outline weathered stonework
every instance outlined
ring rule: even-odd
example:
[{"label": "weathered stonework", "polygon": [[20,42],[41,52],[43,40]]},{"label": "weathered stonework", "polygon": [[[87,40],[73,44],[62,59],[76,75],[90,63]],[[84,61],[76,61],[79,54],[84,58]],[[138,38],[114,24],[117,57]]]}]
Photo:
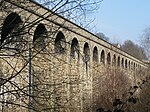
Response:
[{"label": "weathered stonework", "polygon": [[[132,56],[124,52],[118,48],[107,42],[97,37],[93,34],[77,25],[62,17],[56,14],[36,3],[28,0],[20,0],[24,2],[22,2],[15,0],[4,0],[5,5],[6,3],[7,8],[1,8],[0,15],[0,22],[1,28],[0,33],[2,33],[3,26],[7,17],[11,14],[17,15],[22,21],[23,25],[25,28],[23,31],[25,32],[22,39],[25,43],[24,51],[17,55],[11,56],[12,52],[5,49],[0,50],[0,58],[1,66],[0,68],[5,77],[17,74],[21,70],[20,74],[10,80],[14,80],[19,86],[25,87],[24,86],[28,87],[29,81],[29,61],[28,63],[29,53],[29,48],[31,48],[31,55],[32,61],[30,64],[32,64],[31,70],[32,78],[32,84],[37,86],[32,88],[33,93],[32,93],[37,101],[40,101],[40,104],[36,102],[32,99],[33,106],[35,106],[37,110],[43,109],[49,107],[46,111],[55,112],[59,111],[64,112],[88,112],[92,111],[94,99],[92,95],[96,93],[100,99],[101,90],[104,91],[105,88],[102,87],[106,86],[101,84],[107,76],[106,71],[120,69],[126,72],[130,81],[130,85],[134,85],[138,79],[136,75],[137,72],[148,68],[148,65]],[[44,28],[44,33],[42,34],[47,40],[41,40],[37,42],[44,42],[39,45],[47,44],[45,50],[38,50],[41,48],[35,48],[33,40],[39,38],[35,36],[36,32],[43,30]],[[20,107],[21,109],[16,108],[15,112],[28,111],[27,106],[22,100],[23,99],[28,104],[29,97],[28,95],[24,97],[22,96],[18,102],[20,101],[24,107]],[[9,112],[13,111],[13,107],[9,107]],[[41,99],[42,96],[45,96],[46,98]],[[4,56],[6,54],[10,54],[9,56]],[[2,40],[2,36],[1,34],[0,39]],[[39,25],[41,29],[38,30]],[[38,22],[37,18],[40,20]],[[99,83],[101,85],[99,88]],[[103,89],[99,90],[101,87]]]}]

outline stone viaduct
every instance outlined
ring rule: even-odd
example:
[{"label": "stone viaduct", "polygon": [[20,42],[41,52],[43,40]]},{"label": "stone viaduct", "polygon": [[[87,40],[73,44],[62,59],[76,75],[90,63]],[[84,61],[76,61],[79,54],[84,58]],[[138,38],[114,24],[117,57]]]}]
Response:
[{"label": "stone viaduct", "polygon": [[[22,64],[28,62],[27,66],[23,70],[20,74],[25,80],[20,79],[20,75],[16,78],[11,79],[17,82],[22,85],[29,85],[29,76],[33,85],[41,83],[46,85],[38,87],[40,91],[50,90],[51,94],[50,98],[45,100],[39,100],[42,102],[42,106],[35,103],[38,109],[46,108],[46,105],[51,105],[51,109],[48,110],[52,112],[55,111],[79,112],[88,111],[86,112],[92,111],[91,106],[94,100],[93,95],[95,91],[93,91],[94,85],[94,78],[96,75],[96,79],[106,77],[108,75],[104,72],[114,69],[119,69],[125,72],[130,80],[130,84],[134,85],[138,79],[137,75],[138,71],[145,70],[148,66],[148,65],[113,45],[101,39],[92,33],[70,21],[52,12],[48,9],[42,6],[35,2],[28,0],[4,0],[3,4],[0,10],[0,23],[1,27],[0,34],[0,46],[0,54],[1,70],[6,77],[13,73],[17,73],[25,64]],[[6,71],[6,68],[11,69],[10,65],[15,66],[16,64],[15,72],[12,70]],[[33,93],[37,96],[41,96],[48,93],[37,92]],[[54,100],[62,103],[56,104],[49,99],[54,99]],[[48,86],[48,84],[58,85],[56,84],[61,83],[59,87],[57,86]],[[29,55],[32,55],[29,58],[31,62],[27,61]],[[22,49],[24,50],[19,50],[21,55],[20,56],[17,49]],[[11,46],[11,48],[8,52],[7,47]],[[58,107],[63,104],[63,108]],[[17,34],[15,37],[13,34]],[[28,75],[31,73],[31,77]],[[31,68],[29,67],[31,63]],[[50,101],[49,104],[46,103]],[[19,109],[15,111],[20,111]],[[12,40],[11,37],[14,37]],[[19,29],[19,33],[17,32]],[[71,100],[69,103],[69,99]]]}]

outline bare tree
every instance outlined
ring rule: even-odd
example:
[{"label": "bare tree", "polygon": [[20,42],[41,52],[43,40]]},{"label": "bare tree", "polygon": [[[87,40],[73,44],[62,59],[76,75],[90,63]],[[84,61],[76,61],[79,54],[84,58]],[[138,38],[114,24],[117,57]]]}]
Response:
[{"label": "bare tree", "polygon": [[122,50],[128,53],[137,58],[141,60],[146,59],[147,59],[146,53],[145,53],[144,49],[130,40],[126,40],[122,46],[121,45]]},{"label": "bare tree", "polygon": [[[37,3],[32,3],[32,0],[2,0],[0,3],[0,15],[2,15],[0,19],[0,23],[2,23],[0,27],[0,32],[1,36],[0,41],[0,100],[1,108],[0,108],[2,112],[9,111],[28,111],[43,112],[48,111],[53,112],[57,112],[70,110],[72,112],[76,112],[81,110],[86,112],[90,111],[93,106],[89,100],[90,98],[89,92],[87,88],[83,89],[85,87],[89,85],[88,81],[92,79],[85,78],[83,74],[89,71],[88,67],[89,67],[90,52],[87,42],[84,47],[84,53],[81,53],[79,49],[79,43],[75,37],[72,41],[66,41],[63,32],[67,32],[68,30],[73,32],[78,29],[71,26],[64,27],[68,20],[64,19],[63,22],[59,15],[66,17],[70,20],[72,20],[80,25],[81,20],[87,13],[95,9],[100,1],[96,2],[91,0],[43,0],[36,1],[42,4],[40,7]],[[104,78],[106,80],[100,80],[105,87],[101,88],[104,92],[106,91],[108,93],[102,93],[102,99],[105,99],[104,104],[101,104],[106,108],[114,108],[110,104],[112,99],[115,97],[123,98],[125,96],[119,95],[123,92],[124,93],[126,89],[125,83],[128,83],[127,75],[122,73],[124,72],[112,69],[112,74],[108,71],[104,72],[109,76]],[[47,7],[51,10],[47,10],[39,14],[39,9],[43,9],[42,5]],[[97,61],[97,50],[95,47],[94,54],[94,60]],[[86,68],[83,73],[79,73],[80,66]],[[99,99],[95,99],[96,104],[97,108],[100,103]],[[23,21],[18,14],[26,15]],[[96,92],[100,88],[98,81],[96,87]],[[83,59],[84,63],[80,64],[78,58]],[[93,71],[99,71],[94,65]],[[71,55],[69,59],[67,59],[67,55]],[[44,20],[51,22],[49,23],[45,22]],[[50,30],[46,30],[48,26]],[[69,50],[67,46],[71,46]],[[68,72],[65,68],[69,68]],[[124,88],[119,87],[123,85]],[[82,89],[78,88],[82,86]],[[97,77],[93,79],[94,81]],[[32,39],[29,37],[33,37]]]},{"label": "bare tree", "polygon": [[140,41],[141,45],[144,49],[149,60],[150,58],[150,27],[149,27],[145,29],[142,36],[141,35]]},{"label": "bare tree", "polygon": [[44,6],[48,8],[52,11],[72,21],[84,28],[89,29],[87,30],[91,29],[92,25],[91,23],[93,20],[90,21],[88,20],[87,19],[88,14],[93,13],[93,11],[97,10],[99,8],[100,4],[103,0],[34,0],[38,2]]},{"label": "bare tree", "polygon": [[130,79],[128,75],[130,75],[127,73],[132,71],[125,72],[127,71],[122,71],[121,69],[117,69],[111,67],[108,72],[107,69],[105,72],[101,73],[95,72],[95,77],[93,77],[93,92],[94,90],[93,97],[93,111],[100,112],[131,112],[138,112],[136,111],[144,112],[149,110],[150,103],[149,94],[149,86],[150,80],[149,71],[144,70],[140,70],[136,72],[137,76],[137,82],[136,84],[132,84],[132,80]]},{"label": "bare tree", "polygon": [[110,41],[109,37],[106,37],[105,34],[104,34],[100,32],[95,34],[97,35],[97,36],[102,39],[108,42]]},{"label": "bare tree", "polygon": [[94,102],[93,107],[94,111],[99,108],[103,108],[105,110],[115,110],[115,108],[112,103],[113,103],[115,99],[120,99],[125,100],[128,95],[128,92],[127,92],[132,82],[131,81],[128,76],[129,75],[120,69],[114,68],[108,68],[104,71],[106,72],[100,73],[104,75],[98,75],[93,78],[93,84],[94,82],[93,89],[94,93],[93,94],[93,98]]},{"label": "bare tree", "polygon": [[[76,54],[72,54],[76,57],[75,55],[79,55],[79,51],[77,47],[66,41],[62,32],[59,31],[62,27],[64,32],[67,30],[63,27],[67,20],[63,21],[59,24],[54,21],[58,21],[60,17],[59,15],[66,17],[70,20],[74,21],[80,25],[81,24],[79,20],[84,20],[87,13],[92,11],[96,9],[98,5],[101,1],[85,0],[37,0],[34,4],[34,1],[30,0],[2,0],[0,3],[0,8],[1,12],[0,23],[2,23],[0,27],[0,36],[1,34],[0,43],[0,60],[1,64],[0,73],[0,95],[1,111],[4,112],[8,110],[11,111],[26,111],[26,110],[39,112],[46,111],[56,111],[54,112],[64,111],[68,109],[73,110],[71,111],[81,110],[79,103],[81,102],[77,95],[82,91],[77,87],[85,81],[79,77],[78,73],[79,65],[77,60],[68,62],[66,58],[67,52],[71,50],[65,46],[72,46],[73,52],[72,53],[76,52]],[[50,9],[43,13],[42,15],[37,12],[44,6]],[[40,23],[45,20],[52,22],[54,24]],[[24,21],[20,18],[19,14],[25,15]],[[70,71],[65,71],[65,67],[70,67]],[[50,29],[48,32],[45,26],[49,27]],[[38,1],[42,6],[36,5]],[[70,25],[66,28],[68,28],[73,29]],[[56,35],[56,39],[52,38]],[[68,93],[68,88],[71,90]],[[47,19],[51,17],[51,20]],[[32,39],[28,37],[34,37]],[[36,14],[36,18],[34,17]]]}]

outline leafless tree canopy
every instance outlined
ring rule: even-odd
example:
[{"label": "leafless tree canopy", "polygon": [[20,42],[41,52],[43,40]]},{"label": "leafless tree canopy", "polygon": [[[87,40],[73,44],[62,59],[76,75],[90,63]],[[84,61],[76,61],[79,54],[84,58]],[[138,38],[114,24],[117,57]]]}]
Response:
[{"label": "leafless tree canopy", "polygon": [[146,53],[149,60],[150,60],[150,27],[149,27],[145,29],[142,36],[140,38],[140,42]]},{"label": "leafless tree canopy", "polygon": [[145,53],[144,49],[130,40],[126,40],[122,46],[121,45],[122,50],[123,50],[128,53],[141,60],[147,59],[146,53]]},{"label": "leafless tree canopy", "polygon": [[89,25],[92,20],[90,21],[89,21],[86,19],[88,15],[88,14],[92,13],[97,10],[100,6],[100,3],[104,0],[36,0],[34,1],[38,2],[42,5],[48,8],[54,12],[70,20],[83,27],[87,29]]},{"label": "leafless tree canopy", "polygon": [[[113,98],[121,98],[126,99],[125,96],[127,94],[128,80],[127,74],[114,68],[117,66],[125,66],[127,70],[127,60],[120,57],[112,56],[104,50],[102,50],[99,54],[96,45],[91,53],[89,43],[84,42],[82,53],[80,52],[79,45],[81,42],[74,37],[71,41],[67,41],[63,32],[72,31],[77,30],[70,26],[64,27],[64,25],[68,19],[80,25],[86,26],[86,15],[97,9],[102,0],[37,0],[41,5],[48,8],[47,12],[40,15],[38,12],[41,6],[29,3],[34,0],[0,0],[0,15],[2,11],[2,17],[0,17],[0,23],[1,21],[0,30],[0,78],[0,111],[4,112],[7,111],[13,111],[17,112],[21,111],[48,112],[57,112],[69,110],[72,112],[77,112],[81,110],[88,112],[92,110],[96,110],[100,105],[113,110],[112,102]],[[96,101],[92,104],[90,100],[91,96],[89,93],[90,80],[95,80],[94,87],[92,91],[95,90],[93,95],[96,95],[92,98]],[[97,63],[99,55],[101,57],[100,61],[102,65],[102,69],[104,68],[105,72],[100,72]],[[93,79],[84,78],[90,76],[89,71],[90,66],[94,75]],[[91,67],[90,63],[89,65],[91,57],[92,52],[94,54],[92,58],[94,65]],[[114,69],[110,69],[110,66],[106,67],[104,66],[111,64],[112,61]],[[19,6],[27,10],[25,11],[16,9]],[[60,22],[61,20],[59,15],[65,17],[64,21]],[[81,67],[85,68],[83,73],[79,73]],[[66,55],[69,51],[70,58],[68,60]],[[24,19],[20,18],[20,14],[25,15]],[[82,59],[84,63],[78,63]],[[96,94],[101,92],[101,96]],[[82,92],[83,97],[79,97]],[[30,5],[27,8],[25,4]],[[46,21],[50,21],[48,25]],[[69,50],[67,46],[71,46]],[[69,68],[68,72],[65,68]],[[115,60],[118,59],[119,63]],[[105,59],[105,58],[107,58],[107,63]],[[86,73],[86,76],[82,75]],[[107,75],[109,77],[103,77]],[[80,104],[83,104],[82,108]]]},{"label": "leafless tree canopy", "polygon": [[[73,103],[76,99],[76,94],[82,92],[78,88],[80,84],[84,82],[78,77],[78,63],[72,65],[65,60],[66,56],[62,57],[61,55],[66,53],[70,49],[66,49],[66,46],[71,46],[71,53],[72,57],[76,59],[79,58],[79,53],[78,42],[75,38],[74,40],[75,43],[66,42],[64,34],[59,30],[65,23],[65,21],[57,26],[50,25],[41,23],[44,19],[49,20],[46,18],[52,17],[56,14],[60,15],[68,19],[81,25],[86,26],[85,21],[87,14],[97,9],[101,1],[97,0],[93,1],[94,0],[40,0],[34,1],[39,3],[43,6],[48,8],[51,13],[47,15],[48,11],[42,15],[39,15],[31,21],[30,20],[34,14],[28,14],[28,12],[23,14],[28,16],[23,20],[18,14],[23,12],[21,11],[18,13],[12,11],[17,10],[17,6],[21,4],[22,5],[30,3],[28,0],[2,0],[0,3],[0,10],[7,13],[9,15],[2,15],[1,19],[2,23],[0,27],[1,30],[0,35],[1,35],[0,42],[0,89],[0,97],[1,111],[4,112],[8,110],[13,111],[26,110],[40,112],[45,111],[62,111],[67,109],[70,104],[71,106],[69,108],[75,111],[75,106],[80,108],[78,102],[73,108]],[[67,76],[63,76],[65,71],[65,66],[69,66],[76,70],[76,72],[73,71],[68,77],[75,76],[77,78],[70,78],[69,82]],[[41,7],[35,7],[35,5],[29,4],[29,6],[33,13],[37,11]],[[71,93],[69,98],[64,95],[68,95],[66,88],[64,88],[69,86]],[[51,29],[49,33],[47,30],[46,25]],[[51,20],[53,23],[59,16]],[[12,8],[11,4],[16,5]],[[56,39],[52,38],[56,35]],[[75,92],[73,88],[77,88]],[[33,39],[28,38],[33,36]],[[54,48],[49,47],[50,45]],[[55,62],[51,60],[56,60]],[[24,8],[28,7],[21,7]]]}]

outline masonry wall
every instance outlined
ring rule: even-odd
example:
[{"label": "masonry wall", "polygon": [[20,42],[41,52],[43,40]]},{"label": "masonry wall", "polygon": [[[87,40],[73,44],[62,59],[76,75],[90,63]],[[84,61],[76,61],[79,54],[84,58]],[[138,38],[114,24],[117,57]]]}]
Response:
[{"label": "masonry wall", "polygon": [[[118,48],[103,40],[102,40],[86,30],[64,18],[52,12],[36,3],[26,0],[22,2],[14,0],[7,0],[4,3],[7,8],[3,7],[1,9],[0,16],[0,20],[1,28],[0,32],[4,31],[5,20],[13,13],[12,19],[19,18],[23,21],[21,25],[24,29],[20,30],[25,33],[20,37],[22,41],[20,42],[25,46],[18,49],[21,49],[21,53],[12,50],[8,51],[4,48],[6,46],[15,48],[15,44],[7,45],[3,45],[2,40],[1,43],[2,47],[0,53],[0,60],[2,64],[1,69],[2,73],[8,77],[13,74],[14,75],[20,70],[22,71],[16,77],[11,79],[12,80],[17,81],[19,86],[27,86],[26,91],[28,91],[29,79],[29,74],[32,75],[32,88],[34,99],[32,99],[32,103],[35,109],[43,111],[46,109],[51,112],[56,111],[77,112],[87,112],[92,111],[93,105],[96,99],[101,97],[102,91],[106,89],[102,83],[108,75],[106,72],[110,70],[114,70],[118,69],[125,72],[129,80],[129,85],[134,85],[138,79],[137,76],[137,72],[149,68],[146,64],[130,55],[122,51]],[[23,103],[23,101],[28,104],[29,96],[26,96],[23,100],[19,98],[17,101]],[[26,106],[22,109],[25,111],[28,111],[28,105],[22,105]],[[15,72],[13,72],[12,66],[15,66]],[[7,37],[12,37],[10,33]],[[32,62],[29,62],[29,58],[31,58]],[[17,109],[15,111],[20,111],[22,110]],[[29,57],[29,53],[31,53],[31,57]],[[96,94],[97,93],[96,97],[92,97]],[[14,107],[9,107],[13,110]],[[3,38],[1,34],[1,41]],[[6,42],[7,38],[3,41]]]}]

